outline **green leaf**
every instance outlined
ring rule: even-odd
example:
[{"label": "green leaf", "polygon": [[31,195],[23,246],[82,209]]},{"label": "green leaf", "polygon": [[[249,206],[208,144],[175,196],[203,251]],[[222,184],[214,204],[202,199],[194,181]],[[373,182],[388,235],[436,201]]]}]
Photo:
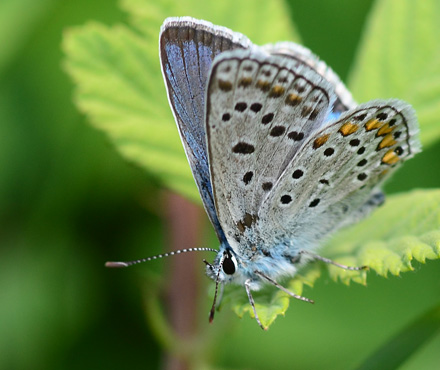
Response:
[{"label": "green leaf", "polygon": [[[440,190],[420,190],[388,197],[385,204],[366,219],[358,224],[340,232],[332,238],[320,254],[342,264],[354,266],[368,266],[371,271],[350,271],[331,265],[325,265],[332,279],[348,284],[352,281],[365,285],[368,274],[374,271],[380,275],[386,277],[388,273],[396,275],[413,269],[412,260],[425,264],[426,259],[436,259],[440,257]],[[264,327],[269,327],[278,315],[284,315],[288,307],[290,300],[286,294],[272,287],[253,293],[258,315]],[[297,294],[302,294],[304,285],[312,286],[322,273],[322,263],[310,263],[288,283],[287,287]],[[243,287],[228,289],[233,291],[227,299],[233,302],[233,309],[241,318],[247,311],[253,318],[253,313]]]},{"label": "green leaf", "polygon": [[130,14],[130,20],[141,34],[125,25],[110,27],[95,23],[68,30],[64,36],[63,47],[66,56],[65,67],[76,84],[75,101],[81,111],[85,113],[92,124],[106,133],[119,152],[128,160],[139,165],[157,178],[167,187],[193,200],[201,202],[186,159],[168,102],[159,63],[158,50],[158,37],[161,23],[168,16],[188,15],[188,8],[193,10],[191,15],[209,20],[236,30],[246,32],[258,42],[276,41],[280,39],[295,39],[295,34],[282,0],[267,2],[262,0],[255,2],[253,7],[249,7],[245,0],[232,0],[217,2],[201,2],[194,0],[168,1],[125,0],[122,5]]},{"label": "green leaf", "polygon": [[390,370],[397,369],[430,339],[440,330],[440,305],[424,314],[396,335],[389,341],[382,346],[365,361],[357,370]]},{"label": "green leaf", "polygon": [[377,98],[389,98],[396,97],[407,101],[413,105],[416,110],[421,128],[421,140],[424,145],[432,144],[440,138],[440,49],[438,44],[440,32],[440,2],[433,0],[418,1],[414,0],[383,0],[375,2],[375,6],[370,16],[350,79],[349,85],[355,98],[362,102]]},{"label": "green leaf", "polygon": [[[440,257],[440,190],[418,190],[402,194],[387,197],[386,203],[365,220],[355,226],[340,232],[332,239],[325,249],[325,255],[342,263],[351,257],[356,265],[366,265],[384,277],[389,273],[396,275],[413,269],[411,261],[415,260],[421,263],[425,263],[426,259],[435,259]],[[353,279],[347,279],[345,271],[330,265],[330,273],[335,280],[339,279],[347,283]]]},{"label": "green leaf", "polygon": [[193,182],[176,129],[172,124],[173,118],[167,106],[166,94],[157,60],[157,48],[153,53],[151,45],[124,25],[108,28],[100,24],[92,23],[84,27],[67,31],[64,40],[64,50],[67,56],[66,68],[77,85],[75,99],[78,106],[88,117],[92,124],[105,132],[124,157],[138,164],[168,184],[171,189],[194,198]]}]

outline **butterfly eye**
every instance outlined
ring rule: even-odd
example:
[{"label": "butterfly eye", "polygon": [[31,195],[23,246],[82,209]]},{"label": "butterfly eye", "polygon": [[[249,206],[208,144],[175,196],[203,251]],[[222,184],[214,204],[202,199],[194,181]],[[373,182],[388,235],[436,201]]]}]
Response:
[{"label": "butterfly eye", "polygon": [[229,275],[233,275],[235,273],[236,269],[236,264],[232,256],[229,251],[226,254],[225,258],[224,258],[222,267],[225,274]]}]

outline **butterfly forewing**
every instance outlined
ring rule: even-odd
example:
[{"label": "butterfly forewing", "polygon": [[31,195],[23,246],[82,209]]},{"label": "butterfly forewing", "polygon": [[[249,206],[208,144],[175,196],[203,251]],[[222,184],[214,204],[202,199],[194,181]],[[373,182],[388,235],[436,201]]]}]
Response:
[{"label": "butterfly forewing", "polygon": [[163,24],[160,35],[160,59],[168,93],[168,97],[178,126],[180,135],[195,179],[205,207],[219,237],[222,238],[221,228],[216,215],[212,195],[206,147],[206,136],[204,118],[206,84],[213,59],[221,52],[237,48],[246,48],[251,45],[249,40],[244,36],[219,26],[215,26],[208,22],[196,20],[188,17],[182,18],[169,18]]},{"label": "butterfly forewing", "polygon": [[[373,201],[379,197],[377,187],[387,177],[404,161],[412,156],[420,150],[420,145],[415,136],[417,132],[417,122],[412,108],[407,104],[398,100],[383,101],[378,100],[363,104],[343,114],[339,120],[330,123],[327,127],[316,132],[310,137],[288,166],[270,194],[265,200],[259,212],[259,226],[264,243],[272,244],[277,240],[300,240],[304,247],[313,242],[315,243],[345,223],[352,217],[356,218],[362,213],[368,213],[369,208],[380,203]],[[287,203],[283,199],[292,200]]]},{"label": "butterfly forewing", "polygon": [[227,235],[231,237],[248,229],[255,222],[259,207],[295,154],[310,134],[322,125],[332,105],[334,97],[331,85],[306,65],[290,58],[270,55],[257,47],[250,50],[237,50],[224,53],[214,61],[208,85],[206,112],[209,160],[218,215]]}]

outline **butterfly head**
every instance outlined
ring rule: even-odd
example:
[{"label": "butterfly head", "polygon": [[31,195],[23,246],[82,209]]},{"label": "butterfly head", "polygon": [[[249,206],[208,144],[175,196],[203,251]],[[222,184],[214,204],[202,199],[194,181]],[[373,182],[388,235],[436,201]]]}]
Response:
[{"label": "butterfly head", "polygon": [[222,243],[216,257],[211,264],[204,260],[205,264],[207,265],[206,270],[207,275],[216,282],[216,285],[223,284],[232,284],[244,286],[245,284],[249,284],[253,290],[259,290],[265,283],[254,273],[258,270],[265,271],[265,268],[259,263],[268,258],[260,259],[258,263],[248,258],[239,255],[227,244]]},{"label": "butterfly head", "polygon": [[215,291],[213,303],[210,313],[209,321],[212,322],[213,320],[216,307],[219,284],[231,283],[239,284],[244,282],[247,277],[245,273],[247,271],[240,262],[232,248],[227,245],[222,244],[218,253],[213,263],[212,264],[204,260],[204,261],[207,266],[207,275],[215,281]]},{"label": "butterfly head", "polygon": [[222,245],[217,255],[212,264],[207,263],[207,275],[214,280],[219,283],[224,283],[235,282],[236,277],[240,275],[241,265],[237,259],[236,255],[230,247],[226,247]]}]

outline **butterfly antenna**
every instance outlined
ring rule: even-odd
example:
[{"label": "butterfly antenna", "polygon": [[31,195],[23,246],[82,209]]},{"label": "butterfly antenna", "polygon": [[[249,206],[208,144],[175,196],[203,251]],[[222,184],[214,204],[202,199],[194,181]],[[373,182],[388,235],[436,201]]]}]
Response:
[{"label": "butterfly antenna", "polygon": [[[209,323],[212,323],[213,321],[216,307],[216,303],[217,299],[219,282],[220,278],[220,274],[225,257],[225,254],[220,261],[218,271],[216,276],[215,291],[213,303],[210,312],[209,319]],[[213,266],[211,265],[210,265],[211,267]]]},{"label": "butterfly antenna", "polygon": [[105,267],[112,268],[121,268],[131,266],[137,264],[154,260],[179,254],[189,252],[209,251],[213,252],[218,253],[218,250],[211,248],[200,247],[202,248],[190,248],[178,250],[170,252],[149,257],[137,260],[129,261],[123,261],[125,262],[120,261],[116,262],[110,261],[105,263]]}]

